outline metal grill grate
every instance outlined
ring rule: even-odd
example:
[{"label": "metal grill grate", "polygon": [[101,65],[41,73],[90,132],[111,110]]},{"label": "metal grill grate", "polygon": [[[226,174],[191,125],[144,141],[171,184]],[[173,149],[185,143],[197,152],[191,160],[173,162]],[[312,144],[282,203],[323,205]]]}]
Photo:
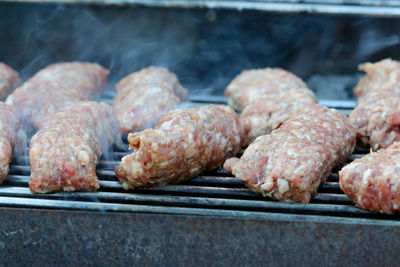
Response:
[{"label": "metal grill grate", "polygon": [[[374,219],[385,220],[399,218],[395,216],[389,216],[365,211],[355,207],[341,191],[338,182],[339,178],[336,169],[329,177],[326,183],[319,188],[317,196],[313,197],[310,204],[282,203],[270,200],[254,193],[249,190],[229,173],[222,169],[205,173],[182,184],[150,188],[138,188],[128,191],[123,190],[114,175],[114,169],[121,158],[129,152],[125,151],[113,151],[106,160],[102,159],[97,168],[97,173],[100,180],[100,188],[98,192],[81,192],[69,193],[61,192],[50,194],[31,194],[28,185],[30,170],[28,163],[28,156],[23,156],[15,159],[10,166],[10,172],[5,182],[0,188],[0,206],[15,207],[57,209],[134,212],[211,215],[242,216],[266,216],[274,214],[284,214],[298,215],[302,214]],[[341,101],[319,101],[324,105],[337,108],[345,113],[349,112],[355,103]],[[193,97],[189,105],[198,105],[206,103],[223,103],[226,99],[217,97],[210,97],[197,99]],[[348,163],[369,151],[358,148],[349,158]]]}]

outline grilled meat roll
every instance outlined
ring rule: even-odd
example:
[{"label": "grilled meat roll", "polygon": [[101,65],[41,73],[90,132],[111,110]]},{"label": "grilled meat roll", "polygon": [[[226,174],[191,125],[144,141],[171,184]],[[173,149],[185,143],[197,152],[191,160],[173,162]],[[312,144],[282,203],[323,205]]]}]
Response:
[{"label": "grilled meat roll", "polygon": [[114,108],[118,119],[120,123],[121,131],[127,133],[139,130],[146,128],[153,127],[160,117],[164,115],[170,110],[176,107],[179,102],[187,100],[187,91],[180,83],[176,75],[164,68],[158,67],[149,67],[140,71],[132,73],[124,78],[116,85],[117,91],[114,101]]},{"label": "grilled meat roll", "polygon": [[229,157],[236,155],[243,141],[243,132],[240,126],[238,117],[232,109],[226,106],[216,105],[209,105],[193,108],[187,108],[171,111],[159,121],[154,129],[149,129],[128,135],[129,147],[135,149],[133,153],[124,157],[120,165],[116,167],[115,172],[123,187],[127,189],[145,185],[151,186],[172,183],[178,183],[198,175],[203,171],[217,168]]},{"label": "grilled meat roll", "polygon": [[356,204],[361,208],[366,210],[389,214],[392,214],[400,211],[400,142],[395,142],[387,148],[355,160],[351,163],[343,168],[339,173],[340,179],[340,187],[351,201]]},{"label": "grilled meat roll", "polygon": [[15,87],[19,85],[21,81],[19,76],[17,72],[7,65],[1,62],[0,63],[0,100],[4,100],[11,92]]},{"label": "grilled meat roll", "polygon": [[346,117],[336,110],[326,108],[320,105],[316,104],[304,107],[289,119],[284,122],[281,127],[274,131],[269,135],[260,136],[247,148],[241,158],[231,158],[225,162],[224,167],[255,192],[282,201],[290,201],[308,203],[313,195],[315,195],[320,184],[324,182],[332,169],[344,162],[354,149],[355,145],[355,131]]},{"label": "grilled meat roll", "polygon": [[351,113],[349,117],[357,132],[358,139],[361,145],[365,146],[369,145],[375,151],[381,148],[386,148],[394,142],[400,140],[400,62],[394,61],[390,59],[386,59],[376,63],[366,63],[359,66],[360,70],[365,71],[367,75],[360,80],[354,91],[358,97],[358,105]]},{"label": "grilled meat roll", "polygon": [[245,135],[246,137],[245,146],[249,145],[252,142],[259,136],[269,134],[275,129],[276,129],[285,121],[300,109],[308,105],[314,104],[318,102],[312,91],[301,88],[282,93],[278,95],[274,95],[270,98],[264,98],[263,100],[257,101],[247,106],[240,115],[240,121],[244,128]]},{"label": "grilled meat roll", "polygon": [[44,118],[40,124],[39,131],[31,138],[29,159],[31,167],[31,176],[29,182],[29,186],[32,192],[37,193],[44,193],[61,190],[65,191],[88,190],[97,190],[99,186],[98,179],[96,175],[96,166],[103,152],[106,151],[111,144],[120,140],[120,135],[118,122],[113,113],[112,107],[105,103],[100,103],[89,101],[84,101],[62,109]]},{"label": "grilled meat roll", "polygon": [[388,58],[375,63],[371,63],[369,62],[361,64],[358,67],[360,71],[364,71],[366,74],[359,82],[354,89],[354,93],[359,97],[358,101],[363,103],[364,96],[368,96],[369,93],[374,92],[380,92],[388,90],[392,91],[393,90],[400,92],[400,86],[399,88],[400,78],[400,62]]},{"label": "grilled meat roll", "polygon": [[21,112],[24,128],[28,129],[32,127],[38,128],[39,124],[44,117],[66,106],[71,105],[82,100],[87,100],[96,95],[101,93],[105,85],[108,73],[104,68],[97,64],[74,62],[72,63],[59,63],[51,65],[40,71],[16,90],[7,98],[6,103],[13,105]]},{"label": "grilled meat roll", "polygon": [[307,89],[306,84],[299,78],[295,75],[289,72],[279,68],[263,68],[265,69],[246,70],[236,77],[228,86],[224,94],[228,97],[228,104],[236,110],[241,111],[250,104],[264,99],[265,98],[270,98],[274,95],[278,95],[285,92],[300,88]]},{"label": "grilled meat roll", "polygon": [[244,127],[246,139],[246,146],[259,136],[268,134],[273,130],[277,128],[295,112],[305,106],[317,103],[317,99],[313,93],[300,78],[289,72],[278,68],[267,68],[263,69],[244,71],[233,80],[228,86],[225,92],[228,98],[229,105],[238,110],[244,111],[240,116],[240,120]]},{"label": "grilled meat roll", "polygon": [[9,164],[11,160],[12,155],[12,151],[14,144],[15,134],[19,124],[17,116],[15,111],[13,107],[4,103],[5,102],[0,102],[0,185],[4,181],[8,173],[9,168]]}]

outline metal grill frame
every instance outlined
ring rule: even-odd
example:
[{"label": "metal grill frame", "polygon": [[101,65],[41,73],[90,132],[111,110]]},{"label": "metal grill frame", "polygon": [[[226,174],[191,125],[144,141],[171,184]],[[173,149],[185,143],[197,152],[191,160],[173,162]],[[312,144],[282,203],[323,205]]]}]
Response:
[{"label": "metal grill frame", "polygon": [[393,0],[384,1],[362,0],[278,0],[184,0],[0,0],[4,2],[36,3],[49,4],[49,3],[103,5],[136,5],[152,7],[173,8],[199,8],[218,9],[247,10],[255,10],[271,12],[290,13],[315,13],[339,15],[361,15],[377,17],[400,17],[400,3]]}]

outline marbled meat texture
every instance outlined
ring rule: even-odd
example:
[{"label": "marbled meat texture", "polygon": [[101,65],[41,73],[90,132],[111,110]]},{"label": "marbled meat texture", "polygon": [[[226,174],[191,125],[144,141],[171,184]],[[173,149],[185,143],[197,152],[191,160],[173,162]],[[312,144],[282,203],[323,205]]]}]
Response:
[{"label": "marbled meat texture", "polygon": [[4,100],[12,91],[15,87],[19,85],[21,81],[19,76],[17,72],[7,65],[1,62],[0,63],[0,100]]},{"label": "marbled meat texture", "polygon": [[295,75],[289,72],[279,68],[263,68],[265,69],[245,70],[233,80],[231,82],[226,89],[225,94],[228,98],[229,105],[238,111],[242,111],[245,107],[254,102],[266,99],[271,99],[275,96],[279,96],[281,93],[301,88],[301,89],[308,90],[307,85],[299,78]]},{"label": "marbled meat texture", "polygon": [[39,131],[32,138],[30,145],[30,156],[31,174],[29,185],[32,192],[37,193],[45,193],[55,191],[97,190],[99,186],[98,179],[96,175],[96,166],[102,154],[112,143],[117,142],[120,138],[119,127],[118,122],[113,113],[112,107],[105,103],[100,103],[89,101],[84,101],[72,106],[66,107],[44,118],[40,125]]},{"label": "marbled meat texture", "polygon": [[400,211],[400,142],[395,142],[387,148],[370,154],[360,159],[356,159],[351,163],[343,168],[339,173],[340,177],[340,187],[351,201],[356,204],[361,208],[366,210],[389,214],[392,214]]},{"label": "marbled meat texture", "polygon": [[127,189],[145,185],[149,186],[162,185],[169,183],[179,183],[196,176],[203,171],[217,168],[229,157],[236,155],[243,141],[243,131],[240,126],[238,117],[230,107],[217,105],[209,105],[193,108],[187,108],[171,111],[159,121],[154,129],[149,129],[128,135],[129,147],[135,149],[133,153],[124,157],[115,172],[123,187]]},{"label": "marbled meat texture", "polygon": [[362,78],[354,89],[354,92],[359,96],[358,101],[358,105],[351,113],[349,117],[357,132],[358,139],[361,145],[371,147],[373,151],[388,147],[391,144],[396,141],[400,141],[400,62],[394,61],[390,59],[386,59],[376,63],[366,63],[359,66],[360,70],[366,71],[366,76]]},{"label": "marbled meat texture", "polygon": [[360,98],[357,100],[362,102],[363,98],[368,96],[369,93],[374,92],[379,92],[388,90],[393,91],[400,93],[400,62],[393,60],[389,59],[385,59],[378,62],[374,63],[367,62],[359,65],[359,70],[366,72],[366,76],[362,78],[354,89],[354,93]]},{"label": "marbled meat texture", "polygon": [[299,78],[293,74],[284,70],[277,68],[267,68],[263,69],[251,70],[244,71],[233,80],[228,86],[225,92],[228,98],[229,105],[241,112],[240,120],[244,127],[246,139],[245,146],[251,143],[256,137],[267,134],[277,128],[295,112],[305,106],[318,103],[317,99],[312,91],[308,89],[305,83]]},{"label": "marbled meat texture", "polygon": [[273,95],[269,98],[265,97],[263,100],[257,101],[247,106],[240,115],[240,121],[244,128],[246,139],[245,146],[249,145],[252,142],[259,136],[269,134],[275,129],[276,129],[285,121],[302,108],[308,105],[314,104],[318,102],[312,91],[302,88],[289,91],[284,91],[277,95]]},{"label": "marbled meat texture", "polygon": [[0,185],[4,181],[8,173],[9,168],[9,164],[11,160],[14,143],[15,134],[18,127],[18,121],[15,110],[12,106],[8,105],[3,102],[0,102]]},{"label": "marbled meat texture", "polygon": [[118,119],[120,123],[121,131],[127,133],[134,131],[140,130],[154,126],[158,120],[170,110],[176,107],[177,103],[187,100],[187,90],[183,88],[175,74],[162,67],[149,67],[140,71],[132,73],[120,81],[116,86],[117,90],[117,94],[114,100],[114,108]]},{"label": "marbled meat texture", "polygon": [[333,168],[345,162],[354,149],[356,137],[355,131],[346,116],[336,110],[326,108],[320,105],[316,104],[307,106],[283,123],[281,127],[274,131],[269,135],[260,136],[247,148],[241,158],[233,158],[226,161],[224,167],[247,185],[253,191],[280,201],[308,203],[313,195],[315,195],[320,184],[324,182]]},{"label": "marbled meat texture", "polygon": [[44,117],[62,108],[73,104],[83,100],[87,100],[101,93],[105,85],[108,74],[107,70],[97,64],[76,62],[70,63],[59,63],[51,65],[40,71],[16,90],[7,98],[6,103],[13,105],[21,112],[24,125],[27,127],[33,126],[37,128]]}]

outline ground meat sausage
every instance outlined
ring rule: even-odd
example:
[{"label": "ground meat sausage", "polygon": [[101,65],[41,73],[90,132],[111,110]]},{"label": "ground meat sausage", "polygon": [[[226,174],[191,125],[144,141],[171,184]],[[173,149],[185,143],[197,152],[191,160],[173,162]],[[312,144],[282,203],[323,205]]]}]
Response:
[{"label": "ground meat sausage", "polygon": [[389,59],[385,59],[378,62],[374,63],[367,62],[359,65],[359,70],[363,71],[367,74],[362,78],[354,89],[354,93],[359,97],[358,101],[362,101],[365,96],[372,92],[378,92],[395,89],[396,91],[400,92],[399,88],[400,78],[400,63],[397,61]]},{"label": "ground meat sausage", "polygon": [[120,81],[116,86],[117,90],[117,94],[114,99],[114,108],[121,127],[121,131],[127,133],[139,130],[146,128],[153,127],[160,117],[164,115],[170,110],[176,107],[179,102],[187,100],[187,91],[180,83],[176,75],[164,68],[158,67],[149,67],[140,71],[132,73]]},{"label": "ground meat sausage", "polygon": [[8,173],[9,168],[9,164],[11,160],[12,155],[12,151],[14,144],[15,134],[18,127],[18,119],[15,111],[13,107],[4,103],[5,102],[0,102],[0,185],[4,180]]},{"label": "ground meat sausage", "polygon": [[295,112],[305,106],[317,103],[317,99],[313,93],[300,78],[289,72],[278,68],[267,68],[261,69],[244,71],[233,80],[228,86],[225,93],[228,97],[228,104],[239,111],[243,111],[240,116],[240,120],[244,127],[246,139],[245,146],[251,143],[256,137],[267,134],[277,128]]},{"label": "ground meat sausage", "polygon": [[360,159],[356,159],[351,163],[343,168],[339,173],[340,177],[340,186],[343,191],[350,200],[361,208],[366,210],[389,214],[400,212],[400,142],[395,142],[387,148],[370,154]]},{"label": "ground meat sausage", "polygon": [[193,108],[187,108],[171,111],[159,121],[154,129],[149,129],[128,135],[129,147],[135,149],[133,153],[124,157],[115,171],[117,177],[125,189],[146,185],[150,186],[181,182],[197,175],[206,170],[212,170],[222,165],[226,158],[236,155],[243,141],[243,132],[240,126],[238,117],[232,109],[226,106],[216,105],[209,105]]},{"label": "ground meat sausage", "polygon": [[37,193],[45,193],[55,191],[97,190],[99,186],[98,179],[96,175],[96,166],[102,154],[111,144],[120,140],[119,127],[116,117],[114,117],[112,107],[105,103],[100,103],[89,101],[84,101],[62,109],[44,118],[41,123],[38,131],[32,138],[30,145],[30,152],[29,157],[31,168],[31,176],[29,182],[29,186],[32,192]]},{"label": "ground meat sausage", "polygon": [[385,148],[396,141],[400,141],[400,62],[394,61],[390,59],[386,59],[376,63],[369,63],[361,64],[359,68],[368,74],[359,81],[358,85],[354,88],[354,92],[358,95],[358,105],[351,113],[349,117],[357,132],[358,139],[361,145],[365,146],[369,146],[375,151],[381,148]]},{"label": "ground meat sausage", "polygon": [[317,103],[317,100],[314,94],[310,90],[296,89],[287,92],[283,92],[278,95],[274,95],[270,98],[265,98],[262,100],[254,102],[246,107],[240,115],[240,121],[244,128],[246,139],[245,146],[249,145],[252,142],[259,136],[268,134],[272,132],[272,130],[276,129],[285,121],[300,109],[308,105]]},{"label": "ground meat sausage", "polygon": [[265,98],[269,98],[273,95],[278,95],[284,92],[300,88],[308,89],[307,88],[306,84],[299,78],[295,75],[289,72],[279,68],[263,68],[265,69],[245,70],[233,80],[231,82],[226,89],[225,94],[228,98],[229,105],[238,111],[242,111],[245,107],[254,102]]},{"label": "ground meat sausage", "polygon": [[21,81],[19,76],[18,73],[9,66],[1,62],[0,63],[0,100],[4,100],[11,92],[15,87],[19,85]]},{"label": "ground meat sausage", "polygon": [[354,149],[355,145],[355,131],[346,117],[336,110],[326,108],[320,105],[316,104],[304,107],[289,119],[284,122],[281,127],[274,131],[269,135],[260,136],[246,149],[242,157],[230,159],[224,164],[224,168],[231,172],[248,186],[251,190],[281,201],[290,201],[308,203],[317,190],[321,183],[325,181],[332,168],[344,162]]},{"label": "ground meat sausage", "polygon": [[71,63],[59,63],[51,65],[40,71],[16,90],[7,98],[6,103],[15,106],[21,114],[25,128],[33,127],[38,128],[39,124],[44,117],[56,111],[61,108],[75,103],[82,100],[87,100],[96,95],[101,93],[105,85],[108,74],[108,71],[97,64],[76,62]]}]

